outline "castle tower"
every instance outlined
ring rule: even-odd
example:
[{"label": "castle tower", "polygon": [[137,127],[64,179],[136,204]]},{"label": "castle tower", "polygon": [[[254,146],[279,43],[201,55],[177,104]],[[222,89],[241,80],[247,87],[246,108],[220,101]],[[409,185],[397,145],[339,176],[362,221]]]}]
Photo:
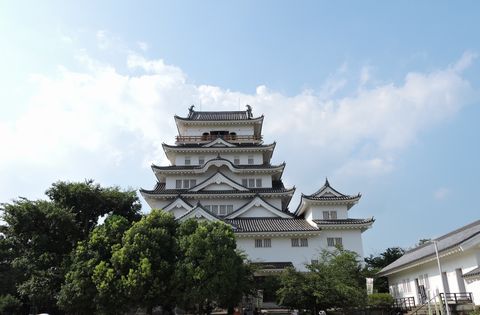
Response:
[{"label": "castle tower", "polygon": [[350,219],[347,211],[360,199],[360,195],[354,196],[343,195],[332,188],[328,183],[313,195],[302,195],[301,202],[295,213],[289,212],[288,205],[295,191],[295,187],[285,187],[281,179],[286,164],[271,165],[275,143],[263,144],[262,137],[263,116],[253,117],[251,107],[247,105],[247,111],[195,111],[192,105],[187,117],[174,116],[178,132],[175,145],[163,144],[164,152],[170,162],[169,166],[151,165],[158,182],[153,190],[140,189],[142,195],[151,208],[160,208],[170,212],[180,221],[192,218],[203,220],[222,221],[233,227],[237,240],[237,246],[245,251],[251,260],[261,264],[266,272],[273,272],[292,265],[301,270],[325,248],[341,245],[363,255],[361,233],[372,225],[374,219]]}]

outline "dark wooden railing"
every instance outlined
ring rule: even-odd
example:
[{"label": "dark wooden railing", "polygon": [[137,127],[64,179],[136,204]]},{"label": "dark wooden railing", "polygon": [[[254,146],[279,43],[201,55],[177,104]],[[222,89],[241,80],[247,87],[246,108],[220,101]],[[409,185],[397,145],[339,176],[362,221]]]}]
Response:
[{"label": "dark wooden railing", "polygon": [[403,311],[410,311],[415,308],[415,301],[414,297],[407,297],[403,298],[398,298],[394,300],[393,307],[399,309]]},{"label": "dark wooden railing", "polygon": [[[430,304],[435,309],[431,311],[434,314],[440,313],[441,315],[445,309],[446,306],[445,301],[445,296],[446,298],[447,304],[452,305],[473,303],[472,294],[471,292],[462,292],[458,293],[440,293],[440,299],[441,303],[439,304],[437,303],[438,295],[435,296],[428,301],[418,307],[419,308],[408,310],[410,315],[416,315],[425,313]],[[413,310],[413,312],[409,311]]]},{"label": "dark wooden railing", "polygon": [[176,143],[186,143],[207,142],[212,141],[219,138],[227,141],[242,142],[254,142],[262,140],[262,136],[250,135],[234,135],[229,134],[225,135],[213,135],[191,136],[176,136]]},{"label": "dark wooden railing", "polygon": [[471,303],[473,302],[472,293],[470,292],[462,292],[458,293],[440,293],[440,295],[443,301],[446,297],[446,301],[450,304],[460,304]]}]

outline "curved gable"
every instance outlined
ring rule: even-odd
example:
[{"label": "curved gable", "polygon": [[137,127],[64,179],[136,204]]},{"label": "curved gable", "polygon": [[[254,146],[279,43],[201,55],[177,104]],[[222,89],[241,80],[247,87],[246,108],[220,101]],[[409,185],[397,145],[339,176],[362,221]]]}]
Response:
[{"label": "curved gable", "polygon": [[195,186],[188,191],[197,192],[203,190],[231,190],[248,191],[249,189],[239,184],[226,176],[222,172],[217,172],[209,178],[204,181],[196,186]]},{"label": "curved gable", "polygon": [[254,199],[226,217],[228,219],[252,217],[268,217],[287,218],[291,218],[292,216],[284,212],[270,204],[257,195]]}]

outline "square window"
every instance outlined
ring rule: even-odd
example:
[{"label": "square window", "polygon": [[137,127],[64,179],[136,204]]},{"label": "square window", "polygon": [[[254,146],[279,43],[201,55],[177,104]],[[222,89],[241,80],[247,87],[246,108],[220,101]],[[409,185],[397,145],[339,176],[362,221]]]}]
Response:
[{"label": "square window", "polygon": [[261,239],[255,239],[255,247],[260,248],[258,247],[263,247],[263,240]]},{"label": "square window", "polygon": [[251,188],[255,187],[255,179],[250,178],[249,180],[248,178],[248,187]]},{"label": "square window", "polygon": [[323,211],[323,219],[325,220],[329,220],[330,218],[330,212],[328,211]]},{"label": "square window", "polygon": [[264,239],[263,242],[263,246],[266,247],[271,247],[271,239]]},{"label": "square window", "polygon": [[262,179],[260,178],[261,179],[256,179],[256,186],[257,188],[261,188],[262,186]]},{"label": "square window", "polygon": [[199,164],[199,165],[203,165],[205,162],[205,157],[201,156],[198,158]]},{"label": "square window", "polygon": [[300,247],[308,247],[308,239],[306,238],[301,238],[300,241]]},{"label": "square window", "polygon": [[223,216],[226,215],[226,205],[220,205],[219,208],[219,215]]},{"label": "square window", "polygon": [[185,165],[191,165],[191,157],[185,157]]},{"label": "square window", "polygon": [[233,205],[227,205],[227,214],[229,214],[233,212]]},{"label": "square window", "polygon": [[299,247],[299,239],[297,238],[292,238],[291,241],[291,246],[294,247]]},{"label": "square window", "polygon": [[340,246],[344,245],[342,243],[342,238],[335,238],[335,244],[336,246]]},{"label": "square window", "polygon": [[337,211],[330,211],[330,219],[337,219]]},{"label": "square window", "polygon": [[316,259],[312,259],[311,262],[313,264],[317,264],[318,262],[318,260]]},{"label": "square window", "polygon": [[244,187],[248,187],[248,180],[246,179],[242,179],[242,184]]},{"label": "square window", "polygon": [[232,162],[236,165],[239,165],[240,163],[240,157],[238,156],[234,156],[234,162]]},{"label": "square window", "polygon": [[248,164],[250,165],[254,164],[254,160],[253,156],[248,156]]},{"label": "square window", "polygon": [[186,179],[184,180],[183,181],[183,188],[188,188],[190,187],[189,183],[190,185],[190,180]]},{"label": "square window", "polygon": [[212,205],[211,208],[211,212],[216,215],[218,215],[218,205]]},{"label": "square window", "polygon": [[191,180],[190,181],[190,187],[192,187],[196,186],[196,181],[197,180],[193,179]]},{"label": "square window", "polygon": [[334,247],[335,245],[335,239],[333,238],[327,238],[327,245],[330,247]]},{"label": "square window", "polygon": [[176,180],[176,189],[181,189],[182,187],[182,180]]}]

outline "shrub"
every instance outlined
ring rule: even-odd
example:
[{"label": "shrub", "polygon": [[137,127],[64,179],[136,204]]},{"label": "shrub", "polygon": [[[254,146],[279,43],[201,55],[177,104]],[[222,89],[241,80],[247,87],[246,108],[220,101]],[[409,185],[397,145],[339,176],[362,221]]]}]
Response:
[{"label": "shrub", "polygon": [[390,307],[393,303],[393,297],[388,293],[375,293],[368,296],[368,305],[372,307]]}]

